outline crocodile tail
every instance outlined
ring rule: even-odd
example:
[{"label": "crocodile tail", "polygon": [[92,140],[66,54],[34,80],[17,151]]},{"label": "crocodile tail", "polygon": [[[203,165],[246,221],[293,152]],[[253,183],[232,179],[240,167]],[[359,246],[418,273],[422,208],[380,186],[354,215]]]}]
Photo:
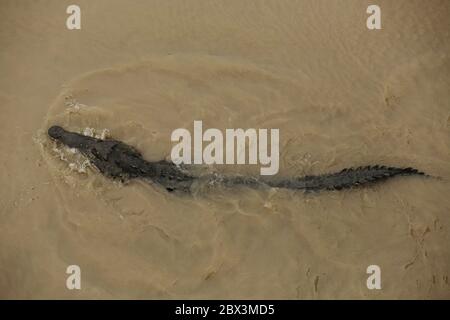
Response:
[{"label": "crocodile tail", "polygon": [[412,168],[399,168],[375,165],[355,168],[350,168],[344,169],[339,172],[330,174],[326,174],[315,176],[309,176],[293,179],[284,179],[280,181],[270,182],[268,184],[273,187],[296,189],[308,191],[335,190],[345,189],[362,186],[383,181],[395,176],[404,175],[424,175],[424,173]]},{"label": "crocodile tail", "polygon": [[374,165],[376,166],[368,166],[355,168],[345,169],[337,173],[322,176],[316,184],[312,183],[306,185],[306,189],[315,190],[325,189],[328,190],[338,190],[362,186],[383,181],[395,176],[424,175],[424,173],[416,169],[410,167],[404,168],[400,168]]}]

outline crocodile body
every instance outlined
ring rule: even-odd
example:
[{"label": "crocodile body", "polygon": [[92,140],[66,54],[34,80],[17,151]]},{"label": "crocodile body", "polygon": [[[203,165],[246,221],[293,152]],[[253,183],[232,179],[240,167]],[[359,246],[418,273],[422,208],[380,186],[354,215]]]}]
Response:
[{"label": "crocodile body", "polygon": [[336,173],[285,179],[270,179],[266,177],[260,179],[242,176],[231,176],[220,177],[213,175],[198,177],[185,172],[171,162],[165,161],[152,162],[146,161],[136,149],[122,142],[110,139],[106,140],[99,139],[67,131],[58,126],[53,126],[47,131],[50,137],[71,148],[75,148],[88,158],[93,165],[104,175],[115,179],[126,180],[136,178],[142,178],[149,179],[163,187],[170,192],[174,191],[189,192],[192,184],[199,179],[215,181],[227,186],[241,185],[254,187],[263,186],[309,191],[338,190],[368,185],[374,183],[383,181],[394,176],[417,175],[425,174],[413,168],[397,168],[377,165],[346,169]]}]

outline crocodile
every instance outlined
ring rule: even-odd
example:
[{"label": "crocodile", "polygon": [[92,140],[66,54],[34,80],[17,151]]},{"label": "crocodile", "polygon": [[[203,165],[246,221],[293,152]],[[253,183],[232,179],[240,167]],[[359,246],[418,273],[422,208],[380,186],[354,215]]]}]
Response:
[{"label": "crocodile", "polygon": [[226,186],[232,186],[239,185],[253,187],[266,187],[292,189],[306,191],[339,190],[365,186],[380,182],[396,176],[425,175],[425,173],[411,167],[401,168],[379,165],[372,165],[353,168],[347,168],[335,173],[289,178],[271,178],[263,177],[259,178],[243,176],[220,176],[216,174],[197,176],[190,173],[171,162],[164,160],[151,162],[144,159],[141,153],[133,147],[117,140],[111,139],[100,139],[68,131],[59,126],[53,126],[48,129],[48,136],[70,148],[75,148],[80,152],[105,176],[123,181],[138,178],[148,179],[161,186],[170,192],[174,191],[188,193],[195,182],[199,180],[220,184]]}]

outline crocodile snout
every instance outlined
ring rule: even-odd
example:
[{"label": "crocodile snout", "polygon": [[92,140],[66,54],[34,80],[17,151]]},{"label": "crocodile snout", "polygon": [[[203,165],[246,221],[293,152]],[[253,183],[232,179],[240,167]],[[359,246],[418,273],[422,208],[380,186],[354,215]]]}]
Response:
[{"label": "crocodile snout", "polygon": [[60,139],[63,135],[65,132],[65,131],[62,127],[58,126],[53,126],[48,129],[48,135],[53,138],[56,139]]}]

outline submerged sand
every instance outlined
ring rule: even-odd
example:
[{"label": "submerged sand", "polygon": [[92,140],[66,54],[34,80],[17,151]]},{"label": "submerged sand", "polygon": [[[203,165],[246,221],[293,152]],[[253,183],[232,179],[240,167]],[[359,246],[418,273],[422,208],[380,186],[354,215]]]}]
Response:
[{"label": "submerged sand", "polygon": [[[66,1],[2,1],[0,5],[0,158],[1,162],[0,217],[0,298],[235,298],[338,299],[450,298],[450,197],[450,90],[450,3],[446,1],[377,1],[382,10],[382,30],[369,31],[366,27],[368,1],[196,1],[127,2],[123,1],[77,1],[82,11],[82,30],[70,31],[65,28]],[[280,132],[280,176],[329,173],[350,166],[373,164],[414,167],[441,179],[416,177],[400,178],[370,188],[315,194],[278,190],[227,189],[201,190],[192,196],[174,196],[154,185],[139,181],[123,184],[104,178],[78,155],[50,141],[44,131],[54,123],[76,131],[109,135],[137,147],[148,160],[161,160],[171,155],[170,133],[181,126],[192,130],[193,120],[201,120],[207,128],[278,128]],[[77,264],[82,269],[82,290],[66,289],[66,267]],[[367,290],[368,265],[379,265],[382,273],[382,290]],[[202,168],[232,174],[258,174],[259,166],[238,166]]]}]

